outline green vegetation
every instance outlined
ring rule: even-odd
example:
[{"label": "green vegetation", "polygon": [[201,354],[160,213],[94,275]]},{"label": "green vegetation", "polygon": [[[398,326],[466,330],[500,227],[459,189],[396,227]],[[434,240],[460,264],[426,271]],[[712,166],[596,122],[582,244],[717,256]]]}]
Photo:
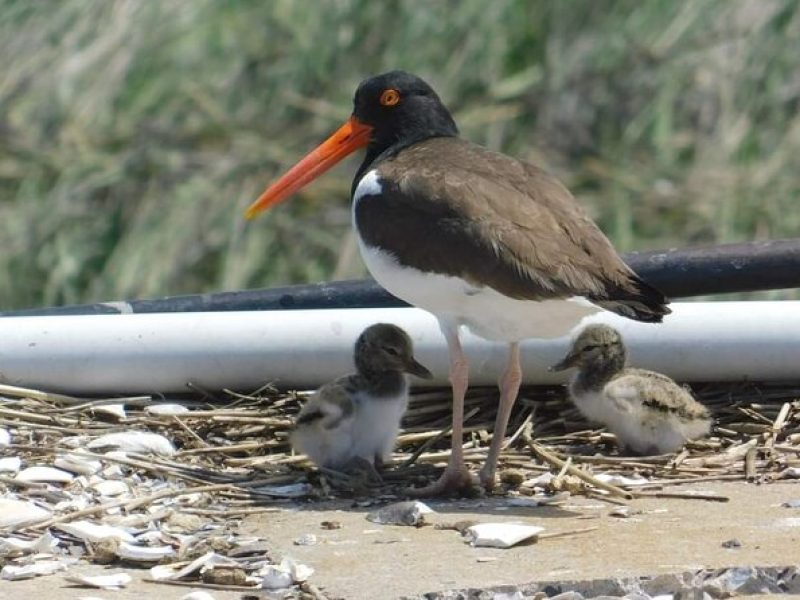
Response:
[{"label": "green vegetation", "polygon": [[453,111],[465,137],[552,168],[590,209],[621,250],[795,236],[800,228],[800,3],[789,0],[563,0],[518,1],[230,0],[64,0],[60,1],[0,0],[0,295],[0,309],[265,286],[359,275],[363,271],[349,233],[348,194],[354,163],[335,169],[295,199],[248,225],[241,213],[269,181],[335,128],[349,115],[352,90],[364,76],[397,67],[418,73],[430,81]]}]

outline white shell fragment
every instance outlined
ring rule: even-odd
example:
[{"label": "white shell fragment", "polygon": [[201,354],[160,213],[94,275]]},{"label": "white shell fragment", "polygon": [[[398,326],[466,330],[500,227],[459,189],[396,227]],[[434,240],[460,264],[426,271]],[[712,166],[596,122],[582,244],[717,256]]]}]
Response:
[{"label": "white shell fragment", "polygon": [[471,546],[480,547],[509,548],[519,543],[537,536],[544,528],[527,524],[506,522],[504,523],[482,523],[467,528],[465,534]]},{"label": "white shell fragment", "polygon": [[519,497],[511,498],[505,501],[505,505],[516,507],[535,507],[549,505],[555,505],[563,503],[569,499],[571,495],[569,491],[563,491],[549,495],[538,495],[530,497]]},{"label": "white shell fragment", "polygon": [[261,588],[268,590],[276,590],[288,588],[293,584],[293,579],[291,573],[277,565],[268,565],[261,569],[258,574],[262,577],[262,581]]},{"label": "white shell fragment", "polygon": [[179,600],[215,600],[214,596],[207,592],[203,591],[194,591],[196,592],[191,592],[181,597]]},{"label": "white shell fragment", "polygon": [[162,435],[148,432],[135,431],[111,433],[101,436],[89,442],[87,448],[100,451],[107,450],[118,450],[148,454],[154,454],[162,456],[171,456],[175,454],[176,450],[172,442]]},{"label": "white shell fragment", "polygon": [[150,569],[150,575],[153,579],[158,581],[178,579],[182,578],[196,571],[202,571],[212,568],[217,565],[236,565],[235,562],[212,551],[210,551],[179,569],[182,563],[178,563],[169,565],[159,565],[155,566]]},{"label": "white shell fragment", "polygon": [[6,457],[0,458],[0,473],[15,473],[19,471],[21,467],[21,461],[20,457],[16,456],[10,456]]},{"label": "white shell fragment", "polygon": [[25,501],[8,498],[0,498],[0,529],[11,528],[15,528],[37,522],[47,518],[53,513],[36,505],[31,501]]},{"label": "white shell fragment", "polygon": [[424,515],[434,513],[432,509],[424,503],[417,501],[405,501],[387,505],[376,512],[370,513],[366,517],[369,521],[380,524],[415,526],[422,526],[425,522]]},{"label": "white shell fragment", "polygon": [[6,446],[10,445],[11,438],[10,437],[10,433],[5,428],[0,428],[0,446]]},{"label": "white shell fragment", "polygon": [[307,483],[297,483],[295,484],[262,486],[254,489],[261,493],[280,498],[297,498],[309,495],[313,491],[313,487]]},{"label": "white shell fragment", "polygon": [[85,541],[96,542],[106,539],[116,539],[125,542],[134,542],[134,537],[123,529],[107,525],[100,525],[86,521],[75,521],[72,522],[56,524],[54,527]]},{"label": "white shell fragment", "polygon": [[53,536],[48,531],[38,538],[31,540],[13,537],[0,538],[0,557],[5,556],[16,556],[33,553],[51,553],[59,545],[59,540]]},{"label": "white shell fragment", "polygon": [[596,479],[614,486],[636,486],[645,485],[651,483],[649,480],[641,476],[631,477],[615,474],[603,473],[595,475]]},{"label": "white shell fragment", "polygon": [[91,587],[111,590],[120,589],[128,585],[132,580],[131,576],[126,573],[115,573],[117,574],[90,576],[65,576],[64,579],[71,583]]},{"label": "white shell fragment", "polygon": [[102,464],[99,460],[84,456],[76,452],[65,454],[61,454],[55,458],[54,464],[57,468],[77,474],[82,475],[91,475],[98,472],[102,468]]},{"label": "white shell fragment", "polygon": [[316,545],[317,541],[317,536],[311,533],[307,533],[297,538],[293,542],[294,544],[300,546],[309,546]]},{"label": "white shell fragment", "polygon": [[135,545],[125,542],[121,542],[116,550],[116,555],[121,558],[138,562],[157,562],[165,558],[175,556],[175,550],[169,546],[162,546],[152,547]]},{"label": "white shell fragment", "polygon": [[102,496],[106,496],[111,497],[129,493],[130,489],[127,483],[121,480],[102,480],[92,485],[91,487]]},{"label": "white shell fragment", "polygon": [[106,405],[101,405],[92,407],[91,412],[107,414],[118,420],[124,420],[127,416],[124,404],[108,404]]},{"label": "white shell fragment", "polygon": [[49,575],[66,569],[75,562],[75,559],[55,559],[51,560],[44,560],[21,566],[11,565],[5,565],[0,572],[0,579],[9,580],[13,581],[18,580],[28,579],[40,576]]},{"label": "white shell fragment", "polygon": [[32,466],[21,471],[16,475],[15,479],[21,481],[32,482],[55,483],[66,483],[71,482],[74,476],[72,474],[57,468],[45,466]]},{"label": "white shell fragment", "polygon": [[782,471],[781,470],[780,476],[783,478],[800,478],[800,467],[788,467]]},{"label": "white shell fragment", "polygon": [[301,583],[308,580],[314,574],[314,569],[306,565],[297,562],[290,558],[285,557],[279,565],[268,565],[262,568],[258,573],[262,578],[262,588],[270,590],[285,589],[296,583]]},{"label": "white shell fragment", "polygon": [[145,413],[151,415],[156,415],[169,416],[183,414],[189,412],[189,410],[186,406],[179,404],[170,403],[166,404],[157,404],[145,407]]}]

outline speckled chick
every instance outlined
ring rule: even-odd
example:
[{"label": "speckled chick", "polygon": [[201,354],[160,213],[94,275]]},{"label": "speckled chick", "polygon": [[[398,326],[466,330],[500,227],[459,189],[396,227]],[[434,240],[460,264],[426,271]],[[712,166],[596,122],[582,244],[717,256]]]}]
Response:
[{"label": "speckled chick", "polygon": [[693,398],[691,394],[668,377],[657,372],[625,367],[627,352],[620,334],[608,325],[596,324],[587,327],[579,334],[567,356],[551,369],[560,371],[575,366],[579,371],[570,379],[569,392],[575,405],[586,418],[604,424],[618,439],[621,444],[638,454],[662,454],[679,450],[686,441],[704,437],[710,432],[711,420],[708,410]]},{"label": "speckled chick", "polygon": [[392,324],[379,323],[366,328],[356,341],[354,356],[356,372],[339,378],[322,386],[303,407],[298,415],[291,439],[294,449],[305,454],[319,466],[339,470],[355,459],[362,459],[379,466],[389,457],[394,448],[402,417],[407,407],[409,386],[406,372],[425,379],[432,378],[431,372],[414,359],[412,341],[404,330]]}]

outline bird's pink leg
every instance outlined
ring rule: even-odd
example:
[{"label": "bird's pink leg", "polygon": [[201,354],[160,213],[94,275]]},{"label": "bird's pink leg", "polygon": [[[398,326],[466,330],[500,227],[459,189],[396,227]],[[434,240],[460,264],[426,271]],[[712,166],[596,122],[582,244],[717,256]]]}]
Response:
[{"label": "bird's pink leg", "polygon": [[471,475],[464,462],[463,453],[463,435],[464,399],[468,384],[468,363],[461,346],[457,327],[440,321],[440,325],[447,341],[450,360],[450,369],[449,376],[452,388],[453,402],[452,416],[451,453],[447,466],[438,480],[429,486],[408,490],[412,496],[434,496],[464,491],[472,488],[473,484]]},{"label": "bird's pink leg", "polygon": [[517,397],[522,377],[520,362],[519,342],[512,342],[509,346],[509,354],[507,366],[498,383],[500,391],[500,399],[491,443],[486,462],[480,472],[480,481],[484,488],[489,491],[495,486],[495,469],[502,445],[505,439],[505,434],[512,408]]}]

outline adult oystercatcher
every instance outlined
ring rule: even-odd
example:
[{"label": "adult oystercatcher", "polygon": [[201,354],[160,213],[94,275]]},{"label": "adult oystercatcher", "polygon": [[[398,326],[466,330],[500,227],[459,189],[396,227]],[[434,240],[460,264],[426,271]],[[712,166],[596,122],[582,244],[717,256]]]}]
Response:
[{"label": "adult oystercatcher", "polygon": [[561,370],[573,367],[579,368],[569,383],[570,396],[578,409],[586,418],[602,423],[616,435],[620,445],[640,454],[661,454],[678,450],[688,441],[708,435],[711,424],[709,410],[692,397],[691,393],[663,374],[638,368],[626,368],[627,351],[620,335],[615,329],[603,324],[592,324],[581,331],[566,357],[551,369]]},{"label": "adult oystercatcher", "polygon": [[509,416],[521,382],[518,341],[529,337],[552,338],[566,335],[589,314],[605,309],[638,321],[659,322],[669,311],[665,297],[635,275],[565,187],[547,171],[461,139],[453,119],[432,88],[420,78],[406,72],[393,71],[364,80],[355,92],[353,113],[346,123],[268,188],[247,210],[248,218],[286,198],[358,148],[367,147],[365,157],[354,178],[352,188],[352,217],[363,259],[374,278],[395,296],[431,312],[438,320],[449,348],[453,406],[452,451],[448,466],[437,482],[419,491],[420,495],[437,494],[471,485],[471,478],[462,458],[463,402],[468,380],[468,365],[459,340],[459,327],[466,326],[480,337],[509,343],[508,365],[499,380],[500,400],[490,450],[479,480],[489,490],[494,484],[494,473]]},{"label": "adult oystercatcher", "polygon": [[320,467],[348,472],[351,468],[375,472],[375,467],[380,468],[393,451],[400,427],[401,419],[407,409],[409,387],[407,373],[425,379],[432,378],[431,372],[414,358],[412,341],[405,331],[393,324],[377,323],[365,329],[356,340],[354,351],[355,373],[343,376],[320,387],[299,412],[291,438],[292,446],[306,454]]}]

